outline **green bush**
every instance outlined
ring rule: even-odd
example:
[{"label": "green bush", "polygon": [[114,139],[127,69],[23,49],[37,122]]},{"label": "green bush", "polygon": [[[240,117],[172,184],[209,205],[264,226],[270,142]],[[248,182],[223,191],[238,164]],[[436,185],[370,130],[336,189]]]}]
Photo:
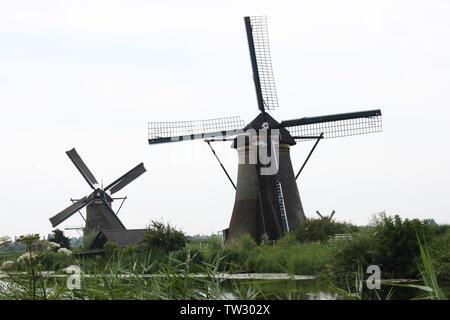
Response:
[{"label": "green bush", "polygon": [[177,262],[181,262],[181,263],[185,262],[190,265],[191,269],[191,272],[197,272],[201,270],[201,266],[206,260],[201,250],[197,249],[184,248],[179,250],[172,252],[172,258]]},{"label": "green bush", "polygon": [[244,263],[245,268],[253,272],[263,272],[276,273],[280,272],[301,275],[314,275],[323,274],[328,270],[331,263],[331,259],[333,247],[328,244],[300,244],[291,240],[290,236],[288,241],[282,241],[281,245],[278,243],[274,246],[261,247],[251,252]]},{"label": "green bush", "polygon": [[356,226],[343,222],[337,222],[332,220],[326,219],[306,219],[306,221],[302,223],[296,228],[295,233],[297,240],[301,242],[308,242],[325,241],[335,234],[343,234],[355,232],[359,230]]},{"label": "green bush", "polygon": [[282,237],[276,241],[276,245],[280,247],[288,247],[292,246],[299,245],[299,242],[295,234],[291,232],[288,232]]},{"label": "green bush", "polygon": [[376,224],[374,235],[378,253],[377,261],[381,268],[386,270],[396,276],[415,276],[418,274],[417,265],[417,258],[421,254],[417,237],[428,242],[432,236],[432,230],[430,226],[427,222],[416,219],[411,220],[407,219],[403,220],[397,215],[392,218],[382,214]]},{"label": "green bush", "polygon": [[358,267],[362,266],[366,267],[376,262],[379,254],[375,245],[374,229],[372,228],[361,231],[352,235],[352,239],[339,240],[334,243],[335,249],[333,256],[333,272],[340,277],[349,276],[353,277],[354,274],[358,272]]},{"label": "green bush", "polygon": [[227,247],[232,248],[239,248],[245,250],[250,250],[256,247],[257,247],[257,245],[253,238],[248,234],[246,233],[236,240],[232,240],[227,243]]},{"label": "green bush", "polygon": [[39,260],[39,262],[42,266],[42,270],[51,271],[57,271],[67,267],[73,264],[74,260],[73,256],[59,253],[53,251],[47,250],[48,251],[43,251],[43,252]]},{"label": "green bush", "polygon": [[97,236],[98,235],[98,231],[92,231],[90,232],[86,233],[83,235],[81,249],[83,251],[91,250],[90,249],[93,242]]},{"label": "green bush", "polygon": [[429,241],[432,236],[432,230],[427,222],[416,219],[411,220],[407,219],[403,220],[397,215],[392,217],[381,214],[375,218],[372,226],[366,230],[353,234],[351,240],[340,240],[335,243],[336,249],[334,257],[336,273],[341,275],[354,273],[360,265],[364,270],[369,265],[379,265],[383,273],[383,277],[410,277],[415,278],[418,274],[417,258],[420,254],[417,236],[422,240]]},{"label": "green bush", "polygon": [[431,256],[432,256],[436,271],[438,280],[443,283],[450,283],[450,230],[447,228],[447,233],[436,237],[433,240],[430,245]]},{"label": "green bush", "polygon": [[61,248],[65,248],[70,249],[70,239],[64,235],[64,232],[58,229],[56,229],[52,231],[53,234],[48,237],[48,241],[54,242],[60,245]]},{"label": "green bush", "polygon": [[187,240],[185,235],[183,232],[176,229],[168,224],[163,224],[165,223],[155,221],[151,221],[151,225],[144,231],[143,243],[145,248],[148,250],[152,248],[159,248],[167,252],[172,252],[184,248]]},{"label": "green bush", "polygon": [[114,253],[118,248],[118,244],[114,242],[108,241],[104,244],[103,248],[105,249],[105,255],[108,257],[112,256]]}]

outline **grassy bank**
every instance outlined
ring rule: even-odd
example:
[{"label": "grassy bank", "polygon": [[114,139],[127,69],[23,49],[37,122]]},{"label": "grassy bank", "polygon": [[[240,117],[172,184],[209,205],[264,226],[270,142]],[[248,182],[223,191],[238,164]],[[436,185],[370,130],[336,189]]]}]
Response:
[{"label": "grassy bank", "polygon": [[[265,240],[258,246],[250,237],[245,235],[237,241],[229,241],[225,246],[216,236],[205,239],[183,239],[184,235],[178,231],[155,224],[155,228],[148,233],[143,244],[119,249],[112,243],[105,244],[106,256],[97,258],[76,258],[73,253],[80,249],[67,250],[52,242],[40,240],[35,234],[19,238],[19,245],[8,240],[0,240],[0,266],[3,271],[1,284],[0,299],[216,299],[230,297],[241,299],[305,298],[306,291],[318,285],[345,298],[390,298],[389,290],[372,291],[367,295],[361,291],[363,280],[369,276],[365,272],[368,265],[378,265],[382,271],[382,279],[395,278],[411,278],[421,280],[422,287],[410,285],[409,289],[420,290],[427,288],[424,298],[445,298],[445,292],[439,287],[450,287],[450,231],[448,226],[440,226],[424,221],[401,219],[379,215],[370,226],[362,228],[327,220],[308,220],[302,227],[275,242]],[[226,280],[218,276],[221,272],[280,273],[315,276],[317,280],[312,284],[298,286],[292,282],[268,281],[238,281]],[[81,269],[82,289],[69,290],[65,278],[57,278],[39,273],[44,270],[67,275],[69,266],[77,266]],[[335,240],[332,236],[335,232],[348,234],[348,238]],[[203,277],[195,277],[200,272]]]}]

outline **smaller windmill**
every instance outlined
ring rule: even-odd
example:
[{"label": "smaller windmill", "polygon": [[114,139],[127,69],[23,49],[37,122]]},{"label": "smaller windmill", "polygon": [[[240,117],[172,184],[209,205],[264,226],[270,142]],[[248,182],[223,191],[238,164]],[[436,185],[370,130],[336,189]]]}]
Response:
[{"label": "smaller windmill", "polygon": [[85,220],[84,235],[93,231],[114,230],[127,230],[112,208],[111,204],[115,198],[110,196],[122,189],[141,175],[146,171],[143,163],[141,163],[108,185],[104,188],[98,184],[97,180],[78,154],[75,148],[65,152],[88,184],[94,191],[80,199],[73,201],[73,204],[51,218],[50,221],[53,227],[57,226],[77,212],[86,207],[86,216]]},{"label": "smaller windmill", "polygon": [[326,220],[331,221],[331,220],[333,217],[335,213],[335,210],[333,210],[329,216],[322,215],[318,210],[316,212],[319,217],[323,220]]}]

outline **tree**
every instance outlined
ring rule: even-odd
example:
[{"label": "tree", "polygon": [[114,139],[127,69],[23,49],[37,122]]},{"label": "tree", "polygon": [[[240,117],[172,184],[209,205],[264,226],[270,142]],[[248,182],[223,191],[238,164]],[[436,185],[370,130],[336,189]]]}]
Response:
[{"label": "tree", "polygon": [[144,233],[143,242],[145,248],[149,249],[154,247],[170,252],[184,248],[186,245],[186,235],[181,231],[177,230],[173,227],[168,224],[151,220],[151,225],[147,227]]},{"label": "tree", "polygon": [[58,229],[56,229],[52,231],[53,235],[51,235],[48,237],[48,241],[54,242],[59,244],[61,248],[65,248],[70,249],[70,239],[64,235],[64,232]]}]

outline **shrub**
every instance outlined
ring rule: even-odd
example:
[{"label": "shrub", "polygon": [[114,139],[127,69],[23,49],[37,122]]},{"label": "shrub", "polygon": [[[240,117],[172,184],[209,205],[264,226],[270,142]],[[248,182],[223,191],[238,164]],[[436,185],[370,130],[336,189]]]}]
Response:
[{"label": "shrub", "polygon": [[444,283],[450,283],[450,230],[448,230],[446,234],[436,237],[430,244],[431,255],[433,259],[433,263],[435,264],[436,271],[438,280]]},{"label": "shrub", "polygon": [[358,227],[344,222],[337,222],[332,220],[326,219],[306,219],[306,221],[302,223],[296,228],[295,233],[297,240],[301,242],[307,242],[324,241],[328,240],[331,236],[335,234],[339,234],[350,233],[358,231]]},{"label": "shrub", "polygon": [[63,254],[59,254],[59,253],[47,250],[48,251],[43,251],[41,256],[39,262],[44,270],[48,271],[53,270],[55,271],[60,270],[67,267],[72,264],[73,264],[73,258],[74,257]]},{"label": "shrub", "polygon": [[148,250],[155,247],[163,250],[169,252],[175,251],[184,248],[186,245],[186,237],[184,233],[167,224],[160,222],[155,221],[151,221],[151,225],[147,227],[144,233],[143,241],[144,247]]},{"label": "shrub", "polygon": [[385,215],[381,215],[375,227],[375,241],[377,245],[378,254],[378,264],[383,268],[390,271],[395,275],[402,276],[400,275],[415,276],[418,272],[416,259],[420,253],[417,237],[426,241],[430,240],[432,235],[430,225],[424,221],[416,219],[411,220],[407,219],[403,220],[397,215],[393,217],[389,217]]},{"label": "shrub", "polygon": [[97,231],[90,231],[92,232],[85,233],[82,239],[81,251],[82,250],[83,251],[89,250],[92,244],[96,237],[97,237],[98,233]]},{"label": "shrub", "polygon": [[105,255],[108,257],[112,256],[117,249],[118,247],[117,243],[109,241],[108,241],[104,244],[103,248],[105,249]]},{"label": "shrub", "polygon": [[348,240],[340,240],[334,243],[335,249],[333,259],[334,273],[340,277],[349,276],[353,276],[353,274],[358,272],[358,266],[367,266],[375,263],[379,254],[374,245],[375,240],[373,227],[352,235],[352,239]]},{"label": "shrub", "polygon": [[218,255],[221,256],[221,261],[219,265],[220,271],[231,271],[242,270],[244,267],[244,263],[248,257],[250,250],[244,250],[236,246],[229,246],[223,249],[220,249],[214,252],[213,259]]},{"label": "shrub", "polygon": [[227,247],[234,248],[240,248],[244,250],[250,250],[256,247],[257,247],[257,245],[253,238],[247,233],[244,233],[239,239],[235,240],[231,240],[227,245]]},{"label": "shrub", "polygon": [[337,272],[342,274],[355,272],[359,265],[364,269],[369,265],[379,265],[385,277],[416,277],[419,271],[417,265],[417,258],[420,253],[417,237],[428,242],[431,239],[432,233],[430,226],[427,222],[416,219],[411,220],[407,219],[403,220],[397,215],[393,217],[387,216],[383,212],[374,219],[372,227],[358,233],[354,234],[352,240],[341,240],[336,243],[335,262],[335,268]]},{"label": "shrub", "polygon": [[280,247],[286,247],[298,245],[299,243],[297,239],[295,234],[291,232],[287,233],[284,236],[277,240],[276,245]]},{"label": "shrub", "polygon": [[185,265],[190,267],[190,272],[200,272],[204,263],[205,262],[206,262],[205,258],[203,254],[199,249],[184,248],[179,250],[172,252],[172,257],[176,263],[186,263]]},{"label": "shrub", "polygon": [[125,257],[126,256],[133,256],[141,253],[141,248],[137,245],[129,245],[120,249],[119,249]]},{"label": "shrub", "polygon": [[52,231],[53,235],[51,235],[48,237],[48,241],[54,242],[60,245],[61,249],[62,248],[70,249],[70,239],[64,235],[64,232],[58,229],[56,229]]}]

